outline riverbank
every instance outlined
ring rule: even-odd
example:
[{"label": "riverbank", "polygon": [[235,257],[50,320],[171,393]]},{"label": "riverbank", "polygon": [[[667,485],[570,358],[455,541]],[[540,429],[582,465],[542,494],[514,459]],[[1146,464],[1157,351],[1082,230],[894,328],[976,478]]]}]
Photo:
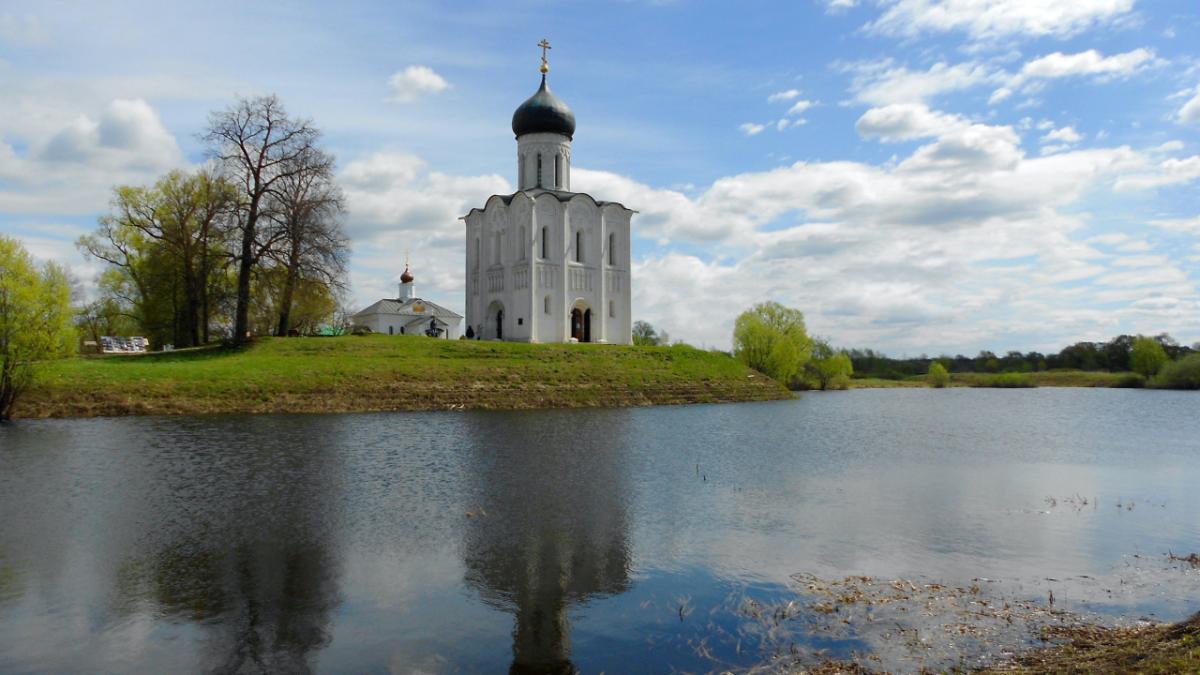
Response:
[{"label": "riverbank", "polygon": [[1067,640],[1064,644],[1023,654],[1010,663],[984,672],[989,674],[1002,673],[1019,673],[1024,675],[1128,673],[1200,673],[1200,613],[1185,621],[1175,624],[1157,624],[1128,628],[1082,627],[1047,634],[1046,639]]},{"label": "riverbank", "polygon": [[[1099,387],[1106,388],[1129,387],[1142,387],[1145,379],[1135,373],[1120,372],[1069,370],[1065,369],[1014,374],[968,373],[952,373],[948,387],[1014,387],[1013,379],[1017,381],[1016,386],[1031,387]],[[907,388],[932,387],[927,375],[918,375],[899,380],[876,378],[855,378],[850,381],[850,388]]]},{"label": "riverbank", "polygon": [[412,336],[351,336],[334,338],[263,338],[244,348],[213,347],[164,353],[76,358],[45,364],[16,406],[14,418],[235,413],[316,413],[464,409],[518,409],[627,406],[787,399],[792,395],[783,387],[724,354],[687,347],[635,347],[583,344],[534,344],[436,340]]}]

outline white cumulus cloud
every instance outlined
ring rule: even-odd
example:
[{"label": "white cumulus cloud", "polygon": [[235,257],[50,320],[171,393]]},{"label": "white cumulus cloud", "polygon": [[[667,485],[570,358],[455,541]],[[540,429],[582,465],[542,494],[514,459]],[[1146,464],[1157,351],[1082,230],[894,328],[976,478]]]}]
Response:
[{"label": "white cumulus cloud", "polygon": [[406,103],[414,101],[424,95],[437,93],[448,89],[450,85],[443,77],[427,66],[412,65],[392,75],[388,82],[391,93],[389,100],[400,103]]},{"label": "white cumulus cloud", "polygon": [[1197,87],[1195,95],[1182,106],[1178,112],[1178,120],[1183,123],[1200,125],[1200,87]]},{"label": "white cumulus cloud", "polygon": [[1076,34],[1093,26],[1106,24],[1126,15],[1133,9],[1135,0],[1072,0],[1059,2],[1044,0],[886,0],[882,5],[886,8],[879,18],[868,24],[868,30],[880,33],[912,37],[925,33],[961,31],[976,39],[987,40],[1013,36],[1028,37],[1052,36],[1061,38]]}]

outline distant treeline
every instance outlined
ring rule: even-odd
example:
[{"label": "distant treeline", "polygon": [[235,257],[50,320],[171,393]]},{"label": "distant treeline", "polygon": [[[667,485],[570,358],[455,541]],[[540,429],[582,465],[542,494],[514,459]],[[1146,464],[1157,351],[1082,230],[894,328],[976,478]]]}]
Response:
[{"label": "distant treeline", "polygon": [[[939,362],[951,373],[979,373],[1030,372],[1060,369],[1075,369],[1089,371],[1125,372],[1132,370],[1131,356],[1136,335],[1120,335],[1106,342],[1079,342],[1064,348],[1056,353],[1045,354],[1034,351],[1024,353],[1012,351],[999,355],[990,351],[982,351],[974,357],[963,355],[930,357],[926,355],[913,358],[896,359],[871,349],[850,349],[845,352],[850,356],[856,378],[902,379],[927,373],[933,361]],[[1200,342],[1189,346],[1181,345],[1169,335],[1164,333],[1153,337],[1161,346],[1171,360],[1175,361],[1192,353],[1200,353]]]}]

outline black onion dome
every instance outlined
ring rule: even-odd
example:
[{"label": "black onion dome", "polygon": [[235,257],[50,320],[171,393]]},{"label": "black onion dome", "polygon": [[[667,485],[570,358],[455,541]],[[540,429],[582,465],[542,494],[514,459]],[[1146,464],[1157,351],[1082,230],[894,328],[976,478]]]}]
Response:
[{"label": "black onion dome", "polygon": [[512,128],[516,137],[532,133],[556,133],[572,138],[575,130],[575,117],[570,108],[549,89],[545,75],[543,75],[540,88],[536,93],[517,108],[512,117]]}]

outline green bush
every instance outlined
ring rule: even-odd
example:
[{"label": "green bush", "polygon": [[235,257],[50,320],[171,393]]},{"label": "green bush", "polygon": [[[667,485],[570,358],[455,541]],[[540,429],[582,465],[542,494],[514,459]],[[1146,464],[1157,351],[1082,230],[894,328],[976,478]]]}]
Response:
[{"label": "green bush", "polygon": [[930,364],[927,378],[929,382],[933,387],[940,388],[946,387],[950,382],[950,376],[946,368],[939,361],[935,361]]},{"label": "green bush", "polygon": [[1149,381],[1149,385],[1154,388],[1195,390],[1200,389],[1200,353],[1194,353],[1177,360],[1166,364],[1160,369],[1158,374]]},{"label": "green bush", "polygon": [[1111,386],[1115,388],[1143,388],[1146,384],[1146,378],[1140,374],[1134,373],[1129,373],[1123,375],[1116,380]]}]

